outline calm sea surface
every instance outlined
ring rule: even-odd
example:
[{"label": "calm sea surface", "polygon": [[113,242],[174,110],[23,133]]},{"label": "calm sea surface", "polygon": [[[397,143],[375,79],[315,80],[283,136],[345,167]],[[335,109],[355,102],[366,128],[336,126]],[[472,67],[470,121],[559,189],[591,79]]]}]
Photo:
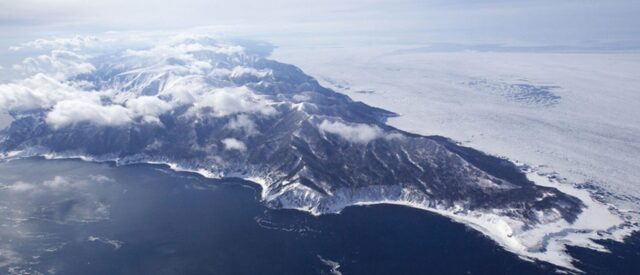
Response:
[{"label": "calm sea surface", "polygon": [[[212,180],[188,173],[177,173],[159,165],[135,165],[120,167],[107,163],[89,163],[76,160],[25,159],[0,164],[0,273],[31,274],[334,274],[528,274],[552,273],[558,269],[550,265],[525,261],[507,252],[480,234],[440,216],[406,207],[385,205],[348,208],[338,215],[312,216],[298,211],[266,209],[258,200],[256,185],[238,180]],[[573,248],[569,251],[581,261],[577,265],[589,273],[614,274],[640,274],[640,237],[636,234],[626,244],[606,243],[614,253],[608,254]]]}]

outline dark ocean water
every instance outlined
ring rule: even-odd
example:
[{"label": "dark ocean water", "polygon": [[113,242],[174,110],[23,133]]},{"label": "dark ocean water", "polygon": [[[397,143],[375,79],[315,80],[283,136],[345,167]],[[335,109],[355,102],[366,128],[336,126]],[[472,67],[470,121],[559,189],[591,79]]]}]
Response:
[{"label": "dark ocean water", "polygon": [[[297,274],[441,274],[535,274],[556,272],[557,268],[548,264],[525,261],[505,251],[490,240],[463,225],[427,212],[400,206],[384,205],[348,208],[338,215],[312,216],[298,211],[266,209],[257,199],[258,186],[239,180],[211,180],[189,173],[177,173],[159,165],[136,165],[117,167],[107,163],[90,163],[73,160],[59,160],[27,159],[0,164],[0,273],[13,272],[71,274]],[[576,264],[591,274],[640,274],[640,236],[634,235],[625,244],[607,243],[614,253],[606,254],[572,247],[571,252],[582,262]]]}]

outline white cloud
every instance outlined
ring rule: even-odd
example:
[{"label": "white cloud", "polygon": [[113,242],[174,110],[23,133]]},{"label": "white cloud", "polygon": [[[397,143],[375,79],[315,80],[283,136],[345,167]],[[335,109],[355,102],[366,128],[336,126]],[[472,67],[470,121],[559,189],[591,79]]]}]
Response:
[{"label": "white cloud", "polygon": [[101,183],[110,182],[114,182],[116,181],[112,178],[108,177],[104,175],[92,175],[88,177],[90,178],[89,179],[96,182]]},{"label": "white cloud", "polygon": [[5,187],[7,189],[11,191],[18,192],[27,192],[32,190],[36,188],[37,187],[33,184],[20,181],[19,181]]},{"label": "white cloud", "polygon": [[109,125],[113,126],[126,124],[137,118],[142,118],[143,122],[159,123],[158,116],[173,109],[170,104],[156,97],[148,96],[143,96],[127,100],[125,104],[126,108],[120,105],[102,106],[100,96],[110,97],[111,93],[107,92],[85,91],[77,89],[43,74],[36,75],[15,83],[0,84],[0,111],[22,111],[38,109],[48,109],[53,108],[47,115],[47,123],[57,128],[82,121],[91,122],[100,125]]},{"label": "white cloud", "polygon": [[385,135],[384,137],[387,141],[388,140],[400,139],[400,140],[405,138],[405,136],[403,134],[396,132],[392,133],[390,133]]},{"label": "white cloud", "polygon": [[46,191],[44,192],[53,191],[68,191],[74,188],[82,188],[87,186],[87,181],[72,181],[62,176],[56,176],[51,179],[43,181],[41,185],[37,184],[20,181],[18,181],[10,185],[2,186],[2,189],[6,189],[15,192],[27,192],[32,193]]},{"label": "white cloud", "polygon": [[328,120],[324,120],[319,126],[319,129],[324,132],[335,134],[348,141],[355,143],[359,143],[364,144],[368,143],[373,140],[384,136],[383,130],[376,126],[372,126],[365,124],[354,124],[348,125],[338,121],[334,122],[329,122]]},{"label": "white cloud", "polygon": [[42,39],[38,39],[31,41],[26,42],[19,45],[8,48],[13,51],[18,51],[24,49],[69,49],[76,50],[97,45],[101,41],[95,36],[83,36],[77,35],[73,37],[58,38]]},{"label": "white cloud", "polygon": [[84,181],[71,181],[66,178],[62,176],[56,176],[52,179],[43,181],[43,186],[56,191],[63,191],[74,188],[79,188],[86,187],[87,183]]},{"label": "white cloud", "polygon": [[17,264],[23,261],[21,255],[13,250],[12,247],[6,244],[3,244],[0,248],[0,267],[4,268],[5,267],[12,265]]},{"label": "white cloud", "polygon": [[[268,1],[246,0],[231,1],[215,0],[154,1],[152,5],[140,0],[103,0],[89,1],[67,0],[46,1],[42,0],[0,1],[0,18],[4,19],[0,28],[7,37],[41,33],[65,33],[101,29],[174,29],[193,26],[207,26],[211,29],[245,37],[258,36],[306,45],[317,43],[335,46],[334,41],[360,38],[364,41],[385,42],[392,41],[396,44],[413,44],[440,41],[471,43],[501,43],[510,41],[551,44],[584,41],[607,41],[615,38],[621,41],[637,41],[638,30],[632,26],[638,25],[637,13],[639,5],[637,0],[598,1],[564,1],[542,0],[501,1],[441,1],[409,0],[388,1],[376,0],[344,1],[336,0],[316,1],[278,0]],[[616,30],[616,35],[612,36],[609,30]],[[545,21],[536,20],[543,17]]]},{"label": "white cloud", "polygon": [[171,110],[173,108],[168,103],[154,96],[141,96],[136,98],[131,99],[126,102],[126,107],[131,113],[134,117],[142,117],[144,121],[154,123],[160,123],[158,116]]},{"label": "white cloud", "polygon": [[248,136],[252,136],[258,134],[257,127],[254,121],[249,118],[250,117],[244,114],[241,114],[232,119],[227,123],[226,127],[230,129],[239,130],[244,131]]},{"label": "white cloud", "polygon": [[244,53],[244,48],[234,45],[230,45],[220,44],[210,45],[197,42],[199,40],[209,39],[212,40],[211,36],[188,37],[184,37],[184,35],[177,35],[170,38],[168,42],[161,43],[158,45],[149,49],[139,50],[127,50],[126,52],[129,56],[142,57],[157,57],[166,58],[171,57],[175,58],[184,57],[192,53],[197,52],[209,51],[220,54],[229,55],[240,54]]},{"label": "white cloud", "polygon": [[271,70],[258,70],[254,68],[247,67],[241,66],[237,66],[230,72],[230,77],[234,78],[238,78],[243,76],[246,75],[251,75],[259,78],[263,78],[272,74]]},{"label": "white cloud", "polygon": [[[63,207],[65,202],[70,198],[78,198],[74,204],[73,209],[67,209],[64,216],[59,216],[52,212],[52,216],[47,214],[47,217],[63,223],[70,221],[73,222],[94,222],[108,218],[109,214],[109,207],[103,200],[104,194],[97,194],[91,187],[86,179],[75,179],[64,176],[57,176],[38,182],[26,182],[18,181],[10,185],[1,188],[10,192],[2,197],[4,203],[14,210],[9,212],[0,210],[0,214],[20,220],[31,217],[35,213],[41,213],[43,209],[56,209],[59,207]],[[23,228],[16,223],[17,227],[11,227],[20,231],[30,232],[29,228]],[[2,258],[0,255],[0,262]]]},{"label": "white cloud", "polygon": [[221,117],[239,113],[257,113],[265,115],[272,115],[277,111],[271,106],[267,100],[255,94],[249,89],[249,88],[242,86],[244,87],[233,87],[216,89],[200,94],[198,98],[195,101],[191,111],[206,114],[210,113],[214,116]]},{"label": "white cloud", "polygon": [[[242,47],[216,43],[213,39],[199,36],[171,40],[146,50],[124,51],[127,56],[116,65],[124,71],[119,73],[117,81],[99,85],[108,88],[98,91],[87,90],[93,85],[87,81],[72,79],[75,75],[93,72],[97,69],[92,65],[89,56],[68,50],[53,50],[50,54],[27,58],[15,68],[25,73],[34,75],[12,83],[0,84],[0,110],[19,111],[38,109],[50,110],[46,117],[46,122],[55,128],[66,126],[79,122],[90,122],[97,125],[120,126],[139,120],[149,123],[160,123],[158,116],[175,108],[191,105],[188,115],[204,115],[219,117],[245,113],[270,115],[276,112],[267,97],[257,95],[246,87],[224,87],[232,84],[222,76],[210,76],[217,64],[211,60],[221,54],[232,56],[245,52]],[[71,39],[37,40],[22,45],[37,48],[51,47],[82,46],[97,39],[76,37]],[[246,117],[236,117],[228,127],[244,131],[249,135],[255,134],[255,124]],[[141,96],[144,89],[158,80],[161,84],[157,96]],[[253,74],[261,74],[265,72],[245,68],[240,71]],[[214,54],[203,57],[202,52],[210,52]],[[102,102],[113,102],[106,107]],[[226,76],[232,73],[227,69]],[[127,93],[117,92],[126,89]]]},{"label": "white cloud", "polygon": [[116,240],[113,240],[101,237],[93,236],[89,236],[87,239],[87,241],[94,242],[99,242],[103,243],[107,245],[114,246],[112,247],[116,250],[120,248],[121,248],[124,243],[124,242]]},{"label": "white cloud", "polygon": [[192,104],[196,102],[203,90],[207,90],[209,85],[208,85],[203,77],[178,77],[169,79],[165,85],[164,89],[157,94],[162,97],[166,97],[170,98],[170,102],[174,107]]},{"label": "white cloud", "polygon": [[53,106],[59,101],[69,99],[82,99],[88,101],[99,101],[99,93],[81,91],[77,89],[43,74],[36,74],[36,75],[14,83],[0,84],[0,110],[11,111],[19,111],[43,108],[47,109]]},{"label": "white cloud", "polygon": [[88,56],[75,53],[70,51],[62,50],[54,50],[48,55],[40,55],[36,57],[29,57],[23,60],[22,64],[14,65],[14,69],[29,74],[45,73],[56,79],[63,80],[75,75],[92,72],[95,68],[93,65],[87,62]]},{"label": "white cloud", "polygon": [[[201,54],[204,52],[211,54],[221,54],[231,56],[235,54],[241,54],[245,51],[241,47],[218,44],[212,45],[206,44],[202,44],[190,39],[180,41],[173,37],[170,42],[165,42],[149,49],[137,50],[127,50],[126,54],[138,61],[143,61],[153,63],[156,65],[162,65],[166,68],[170,68],[174,74],[181,75],[187,74],[190,75],[205,75],[212,72],[215,68],[209,60],[196,57],[194,54]],[[167,60],[180,61],[179,65],[173,62],[175,64],[167,64]],[[219,69],[216,73],[220,73]]]},{"label": "white cloud", "polygon": [[49,191],[66,191],[73,188],[80,188],[88,186],[86,181],[71,181],[66,178],[62,176],[56,176],[49,180],[43,181],[41,185],[19,181],[9,185],[3,186],[3,188],[14,192],[25,192],[34,193],[31,191],[37,192],[42,191],[44,187]]},{"label": "white cloud", "polygon": [[246,149],[246,145],[241,141],[234,138],[226,138],[221,141],[224,145],[226,150],[232,150],[245,151]]},{"label": "white cloud", "polygon": [[112,126],[119,126],[128,124],[132,122],[129,111],[121,105],[114,105],[104,106],[95,103],[77,100],[66,100],[60,102],[55,105],[52,111],[47,114],[46,121],[47,123],[55,128],[59,128],[81,122],[89,122],[97,125]]},{"label": "white cloud", "polygon": [[64,178],[65,177],[59,176],[55,176],[53,179],[44,181],[43,184],[45,186],[56,189],[57,188],[64,188],[69,186],[70,184],[71,183]]}]

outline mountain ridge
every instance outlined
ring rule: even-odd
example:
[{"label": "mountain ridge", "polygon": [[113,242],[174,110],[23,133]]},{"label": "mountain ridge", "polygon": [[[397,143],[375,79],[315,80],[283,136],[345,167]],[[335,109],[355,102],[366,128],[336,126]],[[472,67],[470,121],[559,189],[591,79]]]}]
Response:
[{"label": "mountain ridge", "polygon": [[[391,202],[437,211],[481,223],[489,223],[502,231],[492,237],[510,250],[525,256],[549,261],[572,269],[565,256],[555,260],[544,252],[549,248],[545,226],[573,224],[587,206],[582,200],[552,187],[537,185],[514,163],[459,145],[446,137],[411,134],[385,124],[386,119],[396,114],[352,100],[347,96],[325,88],[297,67],[247,53],[244,49],[205,39],[175,42],[155,46],[146,50],[129,50],[103,55],[74,57],[75,61],[95,69],[73,73],[57,79],[39,74],[12,85],[23,85],[22,90],[12,90],[15,99],[0,101],[9,108],[15,120],[1,132],[0,149],[5,155],[22,156],[48,155],[55,157],[81,156],[88,159],[111,160],[123,163],[158,162],[211,176],[235,176],[254,180],[262,186],[262,200],[271,207],[300,209],[314,214],[335,213],[350,205]],[[43,95],[30,82],[45,82],[56,90]],[[40,96],[36,104],[15,100]],[[533,235],[534,229],[542,230],[543,236]]]}]

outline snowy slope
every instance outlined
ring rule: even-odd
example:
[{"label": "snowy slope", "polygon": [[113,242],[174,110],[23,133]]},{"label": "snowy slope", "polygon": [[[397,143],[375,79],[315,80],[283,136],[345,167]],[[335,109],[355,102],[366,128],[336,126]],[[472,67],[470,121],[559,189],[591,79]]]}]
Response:
[{"label": "snowy slope", "polygon": [[279,47],[273,55],[276,59],[295,64],[327,85],[365,103],[399,113],[399,117],[390,119],[390,124],[404,130],[427,135],[440,134],[487,152],[523,162],[545,172],[556,172],[571,183],[589,182],[605,189],[605,199],[630,209],[640,209],[640,73],[640,54],[580,54],[453,52],[446,53],[411,51],[397,51],[397,47],[371,47],[329,48]]},{"label": "snowy slope", "polygon": [[[22,71],[25,77],[0,85],[0,110],[10,111],[13,122],[0,133],[0,159],[8,159],[38,155],[53,158],[78,157],[86,160],[113,161],[122,164],[146,162],[169,164],[173,169],[197,172],[209,177],[243,177],[262,185],[261,199],[270,207],[299,209],[315,215],[338,212],[351,205],[388,203],[405,205],[438,213],[480,231],[510,251],[528,259],[537,259],[572,269],[572,260],[564,250],[567,244],[604,250],[590,239],[620,239],[636,227],[615,208],[591,199],[586,191],[560,184],[557,180],[513,163],[455,143],[439,135],[457,134],[443,129],[487,131],[478,118],[489,116],[494,124],[518,125],[517,117],[529,112],[548,113],[562,106],[567,95],[562,84],[519,79],[496,80],[490,73],[470,77],[440,64],[477,70],[466,65],[436,59],[425,63],[433,66],[431,71],[375,65],[393,56],[378,56],[361,66],[371,71],[370,75],[353,74],[361,53],[349,54],[339,66],[328,70],[334,76],[325,76],[325,83],[379,106],[386,104],[399,114],[416,114],[416,110],[429,110],[414,116],[405,115],[391,123],[425,135],[402,131],[386,124],[393,113],[361,103],[325,87],[296,67],[265,58],[260,49],[224,42],[205,36],[182,36],[136,48],[79,49],[54,49],[50,53],[28,58],[11,68]],[[421,95],[426,87],[457,93],[453,96],[445,92]],[[363,84],[352,84],[340,78],[362,76]],[[416,58],[395,61],[402,65]],[[513,121],[499,120],[506,115]],[[542,132],[555,134],[543,127]]]}]

